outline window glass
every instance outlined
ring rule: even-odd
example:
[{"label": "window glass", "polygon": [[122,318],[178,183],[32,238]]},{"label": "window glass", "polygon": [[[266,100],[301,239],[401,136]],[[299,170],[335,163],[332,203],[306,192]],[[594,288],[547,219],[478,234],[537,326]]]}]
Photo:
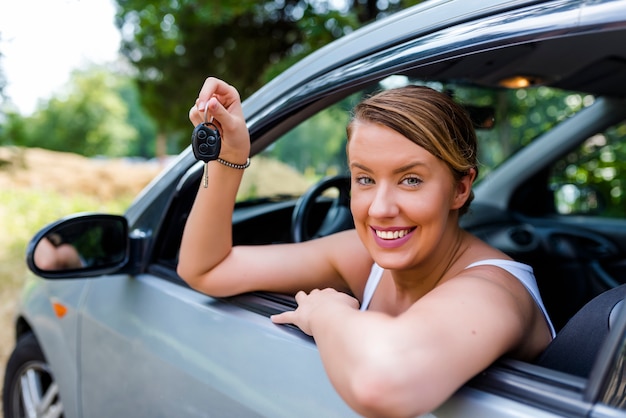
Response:
[{"label": "window glass", "polygon": [[522,89],[491,89],[471,87],[457,90],[456,97],[463,103],[492,107],[494,111],[494,121],[490,129],[476,129],[479,143],[479,157],[480,167],[479,180],[512,156],[522,148],[553,128],[559,123],[586,107],[593,104],[593,97],[573,92],[544,87],[538,87]]},{"label": "window glass", "polygon": [[311,186],[324,177],[341,174],[348,174],[346,150],[346,127],[349,121],[351,110],[364,94],[360,91],[319,112],[303,122],[284,135],[259,154],[255,156],[250,168],[246,170],[237,198],[238,201],[249,200],[279,196],[300,196]]},{"label": "window glass", "polygon": [[455,82],[442,82],[418,80],[399,75],[394,75],[345,98],[302,122],[255,157],[252,165],[246,172],[237,198],[239,202],[272,197],[299,196],[309,187],[325,176],[348,173],[346,161],[346,126],[349,121],[351,109],[365,96],[376,91],[412,84],[426,85],[440,91],[445,91],[466,107],[476,126],[479,145],[479,181],[489,172],[501,164],[522,148],[570,116],[593,103],[593,96],[544,87],[517,89],[489,88]]},{"label": "window glass", "polygon": [[550,178],[550,187],[554,191],[556,212],[560,214],[569,215],[589,215],[613,218],[626,218],[626,122],[623,122],[589,138],[579,147],[558,161],[553,166]]}]

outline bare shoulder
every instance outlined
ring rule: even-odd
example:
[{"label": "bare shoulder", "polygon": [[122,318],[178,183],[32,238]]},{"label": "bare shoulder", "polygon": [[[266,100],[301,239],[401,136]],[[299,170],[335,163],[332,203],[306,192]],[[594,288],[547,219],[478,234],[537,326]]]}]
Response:
[{"label": "bare shoulder", "polygon": [[[494,248],[469,233],[467,237],[471,250],[458,260],[454,269],[454,274],[442,284],[446,285],[441,288],[446,291],[446,297],[454,297],[458,292],[473,296],[472,300],[489,302],[493,297],[499,296],[486,306],[492,306],[496,308],[505,308],[509,311],[517,314],[522,317],[529,318],[528,312],[533,310],[535,304],[530,294],[519,278],[513,275],[509,268],[503,268],[513,262],[521,268],[524,264],[518,263],[500,250]],[[489,259],[488,262],[468,268],[471,264]]]},{"label": "bare shoulder", "polygon": [[522,283],[509,272],[494,265],[481,265],[470,269],[466,269],[438,286],[416,303],[417,310],[425,309],[432,316],[454,318],[450,329],[460,331],[458,335],[476,336],[480,335],[484,338],[468,338],[488,351],[493,350],[492,355],[498,356],[508,353],[522,359],[531,359],[547,345],[551,337],[543,315],[531,295]]}]

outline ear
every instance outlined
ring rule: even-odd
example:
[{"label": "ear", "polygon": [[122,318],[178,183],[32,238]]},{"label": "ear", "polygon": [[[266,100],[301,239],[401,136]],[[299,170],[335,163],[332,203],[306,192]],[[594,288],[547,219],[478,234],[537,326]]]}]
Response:
[{"label": "ear", "polygon": [[472,186],[474,181],[476,177],[476,168],[470,168],[467,174],[462,177],[456,184],[456,191],[454,196],[452,205],[451,209],[458,209],[462,207],[470,196],[472,190]]}]

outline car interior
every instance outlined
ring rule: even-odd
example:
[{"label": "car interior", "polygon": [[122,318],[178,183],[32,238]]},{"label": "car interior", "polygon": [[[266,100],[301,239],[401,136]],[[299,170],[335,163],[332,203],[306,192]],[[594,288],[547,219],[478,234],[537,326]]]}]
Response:
[{"label": "car interior", "polygon": [[[534,268],[541,294],[559,335],[537,364],[586,378],[626,291],[626,164],[626,135],[626,51],[623,47],[623,29],[526,43],[459,54],[431,65],[398,67],[394,72],[342,90],[324,101],[335,103],[327,107],[312,103],[305,118],[290,114],[270,140],[267,132],[251,133],[257,152],[247,173],[252,183],[238,199],[233,220],[234,245],[259,245],[307,240],[352,227],[349,211],[349,174],[345,165],[345,128],[350,107],[362,96],[374,90],[410,83],[424,84],[446,91],[465,105],[475,121],[481,148],[481,173],[475,188],[487,187],[492,178],[509,187],[500,194],[491,192],[474,202],[469,214],[461,220],[462,226],[490,244]],[[201,179],[202,164],[198,163],[181,179],[155,241],[156,249],[151,268],[175,281],[182,282],[174,273],[183,229]],[[295,307],[292,296],[258,292],[227,299],[232,303],[266,316]],[[266,167],[267,160],[277,160],[282,170],[277,172],[285,182],[292,177],[302,179],[300,190],[261,192],[265,178],[253,181],[260,173],[252,170],[255,165]],[[320,142],[322,137],[327,139],[326,153],[315,155],[320,149],[307,147]],[[334,122],[335,126],[322,134],[310,126],[325,126]],[[562,146],[552,150],[541,142],[563,141]],[[583,307],[599,295],[594,304]]]}]

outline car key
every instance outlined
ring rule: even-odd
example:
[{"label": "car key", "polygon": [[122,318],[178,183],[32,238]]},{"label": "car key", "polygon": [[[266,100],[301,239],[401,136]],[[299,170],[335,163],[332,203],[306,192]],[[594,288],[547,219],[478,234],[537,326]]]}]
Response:
[{"label": "car key", "polygon": [[211,117],[211,121],[207,121],[207,115],[205,112],[205,121],[197,125],[194,129],[192,135],[192,149],[195,157],[198,160],[204,161],[203,187],[208,187],[208,163],[213,160],[216,160],[219,156],[221,148],[221,137],[218,129],[216,125],[212,123],[213,119]]}]

